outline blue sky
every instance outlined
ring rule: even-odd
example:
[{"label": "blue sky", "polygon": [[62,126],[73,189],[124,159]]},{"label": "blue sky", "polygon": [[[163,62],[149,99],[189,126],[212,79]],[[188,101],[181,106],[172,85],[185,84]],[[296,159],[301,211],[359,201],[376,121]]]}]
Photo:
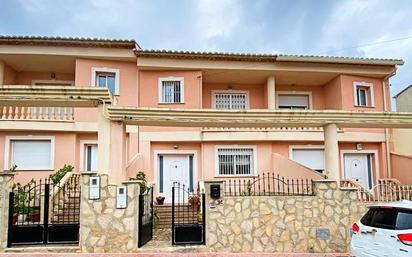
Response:
[{"label": "blue sky", "polygon": [[[270,53],[303,54],[393,58],[402,58],[407,63],[398,70],[397,74],[391,81],[391,90],[393,95],[412,82],[412,20],[410,16],[412,12],[411,0],[337,0],[333,1],[321,0],[188,0],[73,0],[1,0],[2,15],[0,17],[0,35],[38,35],[136,39],[143,48],[160,49],[237,52]],[[369,44],[408,37],[408,39],[378,44]]]}]

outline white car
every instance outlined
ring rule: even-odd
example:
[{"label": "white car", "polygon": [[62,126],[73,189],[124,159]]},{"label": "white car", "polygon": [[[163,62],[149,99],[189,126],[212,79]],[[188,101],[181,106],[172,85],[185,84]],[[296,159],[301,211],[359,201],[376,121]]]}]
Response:
[{"label": "white car", "polygon": [[353,224],[352,229],[351,251],[353,256],[360,257],[384,257],[382,256],[394,257],[398,256],[405,257],[412,257],[412,201],[400,201],[402,202],[383,203],[374,205],[369,207],[369,211],[357,222]]}]

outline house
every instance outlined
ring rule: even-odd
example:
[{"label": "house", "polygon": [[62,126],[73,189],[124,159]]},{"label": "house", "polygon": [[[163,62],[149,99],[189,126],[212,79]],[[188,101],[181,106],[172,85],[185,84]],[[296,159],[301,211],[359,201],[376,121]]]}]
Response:
[{"label": "house", "polygon": [[[94,39],[2,36],[0,40],[0,85],[12,85],[94,87],[105,87],[113,94],[115,107],[139,107],[172,110],[230,110],[234,113],[255,110],[257,115],[271,109],[292,116],[294,112],[316,116],[329,112],[337,115],[341,111],[370,112],[391,110],[388,81],[398,66],[403,64],[403,60],[309,56],[191,52],[142,49],[134,40],[112,40]],[[371,189],[379,178],[402,178],[405,174],[393,171],[391,160],[391,130],[381,127],[353,127],[319,126],[306,124],[293,126],[276,124],[267,127],[253,126],[253,122],[248,126],[206,126],[183,127],[126,125],[125,137],[117,139],[125,143],[117,149],[112,149],[112,158],[123,168],[115,174],[119,180],[134,176],[139,171],[144,171],[155,186],[155,194],[163,194],[170,202],[172,182],[181,182],[193,190],[201,179],[241,179],[273,172],[287,178],[317,179],[327,177],[340,180],[356,180],[364,188]],[[87,108],[27,106],[19,107],[0,107],[0,167],[6,170],[17,164],[18,174],[15,179],[19,181],[45,177],[65,164],[73,165],[76,171],[98,171],[98,109]]]},{"label": "house", "polygon": [[[412,147],[408,140],[404,140],[412,138],[412,129],[397,129],[393,129],[393,147],[392,154],[392,168],[394,172],[394,176],[399,178],[399,180],[406,184],[412,184],[412,174],[409,168],[412,161]],[[396,108],[397,112],[412,112],[412,92],[411,85],[409,85],[393,97],[396,101]]]}]

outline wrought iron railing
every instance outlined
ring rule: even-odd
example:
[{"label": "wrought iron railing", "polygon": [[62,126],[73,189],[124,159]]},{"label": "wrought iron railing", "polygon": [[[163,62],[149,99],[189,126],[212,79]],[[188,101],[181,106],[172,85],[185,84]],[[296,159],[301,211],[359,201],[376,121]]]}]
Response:
[{"label": "wrought iron railing", "polygon": [[229,179],[224,182],[224,191],[226,196],[298,196],[309,196],[313,195],[313,181],[309,179],[295,179],[285,178],[280,176],[273,173],[264,173],[252,178],[236,179]]},{"label": "wrought iron railing", "polygon": [[341,180],[341,187],[354,188],[357,190],[358,200],[365,202],[389,202],[407,200],[412,201],[412,185],[402,185],[399,181],[391,179],[380,179],[375,186],[370,189],[365,188],[355,181],[353,180]]}]

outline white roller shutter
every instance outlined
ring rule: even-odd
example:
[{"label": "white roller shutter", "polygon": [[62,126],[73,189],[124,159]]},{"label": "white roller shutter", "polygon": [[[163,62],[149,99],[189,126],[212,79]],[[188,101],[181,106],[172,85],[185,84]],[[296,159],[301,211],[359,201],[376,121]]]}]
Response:
[{"label": "white roller shutter", "polygon": [[322,149],[293,149],[292,152],[293,156],[292,157],[293,160],[311,169],[319,171],[324,169],[324,150]]},{"label": "white roller shutter", "polygon": [[18,165],[17,169],[22,170],[47,170],[51,169],[51,140],[30,140],[26,141],[22,140],[11,140],[12,148],[12,156],[11,165]]},{"label": "white roller shutter", "polygon": [[308,95],[279,95],[278,98],[278,106],[281,107],[303,107],[308,109],[309,107],[309,99]]}]

